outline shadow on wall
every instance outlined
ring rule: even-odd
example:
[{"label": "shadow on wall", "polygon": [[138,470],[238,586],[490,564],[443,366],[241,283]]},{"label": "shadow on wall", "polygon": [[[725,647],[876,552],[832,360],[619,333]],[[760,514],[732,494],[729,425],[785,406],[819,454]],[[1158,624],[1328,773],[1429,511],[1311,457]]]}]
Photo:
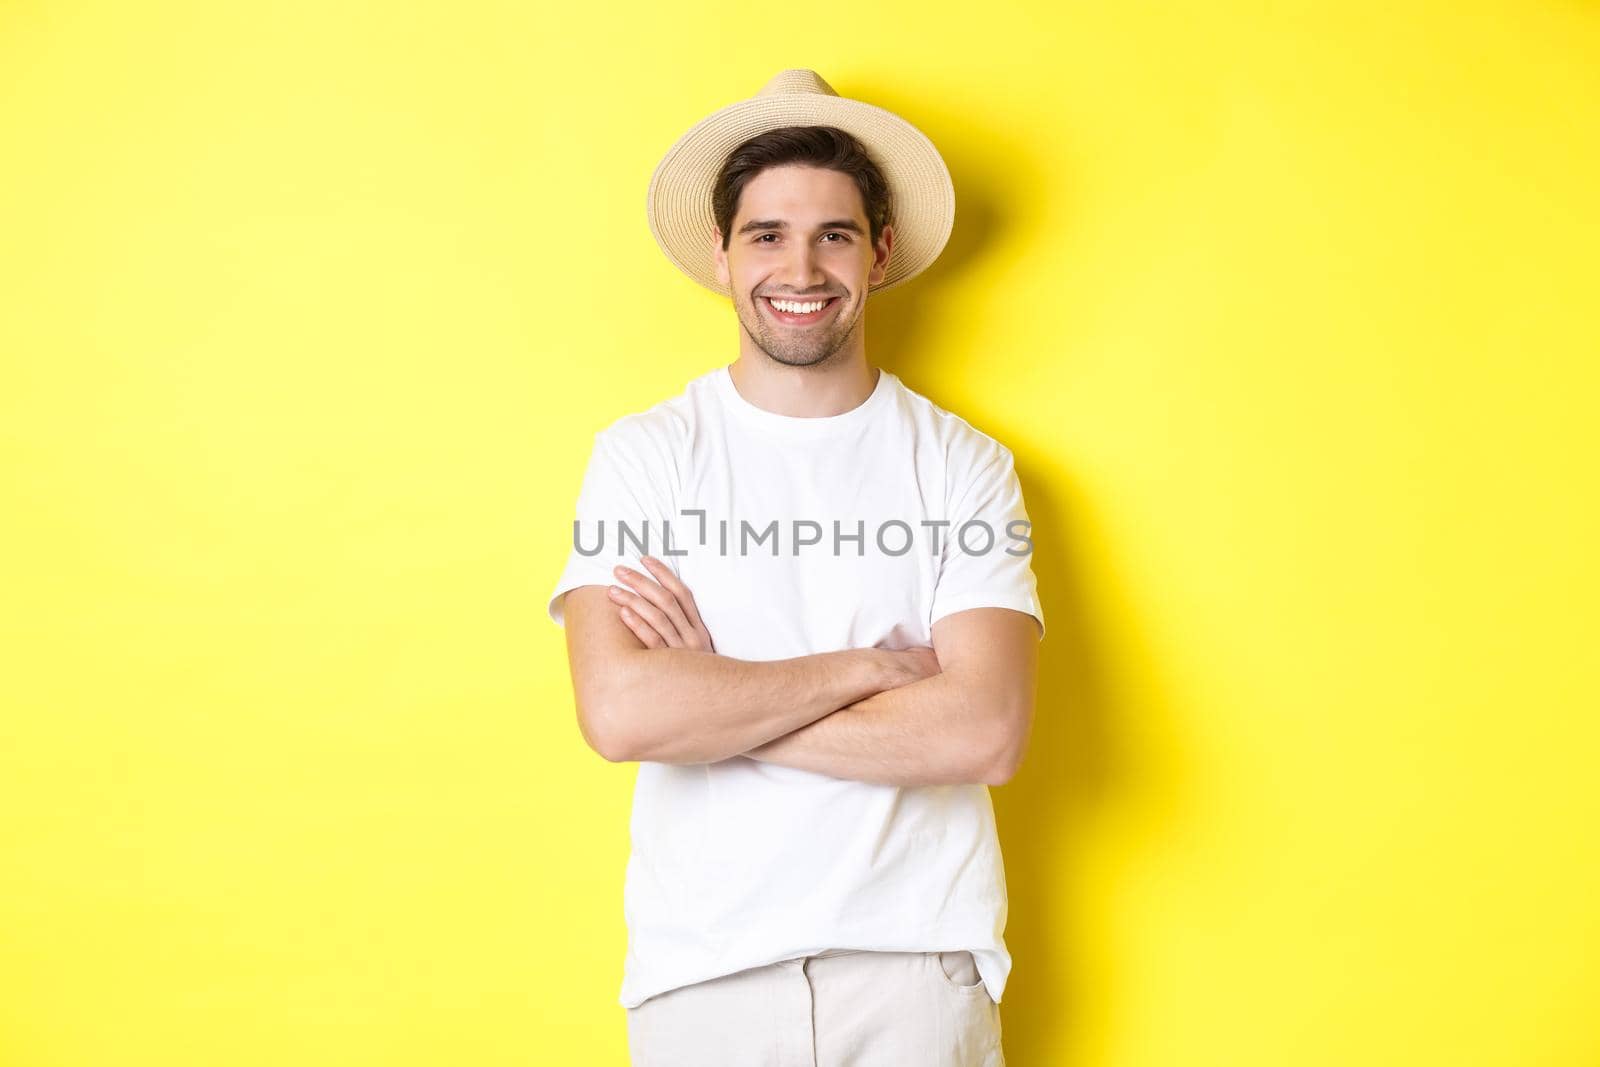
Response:
[{"label": "shadow on wall", "polygon": [[[1086,891],[1082,863],[1075,862],[1094,823],[1116,808],[1139,807],[1141,825],[1168,827],[1180,818],[1184,777],[1181,765],[1151,766],[1149,748],[1138,746],[1103,683],[1102,657],[1096,648],[1094,618],[1084,590],[1115,588],[1115,575],[1097,574],[1092,584],[1082,580],[1072,512],[1092,505],[1071,486],[1038,478],[1025,455],[1017,455],[1017,470],[1032,525],[1033,565],[1049,629],[1042,641],[1036,715],[1023,767],[1010,783],[992,790],[1005,864],[1010,905],[1005,935],[1014,966],[1003,1000],[1004,1044],[1008,1057],[1019,1063],[1086,1064],[1097,1060],[1097,1050],[1086,1043],[1097,1030],[1089,1010],[1104,1019],[1117,960],[1090,958],[1091,903],[1116,889]],[[917,279],[874,300],[868,308],[868,361],[889,369],[939,406],[963,416],[963,399],[922,387],[955,359],[980,359],[1003,376],[1007,362],[1057,357],[986,351],[945,354],[939,367],[925,359],[929,307],[957,308],[966,267],[991,249],[1012,219],[1030,214],[1001,188],[985,186],[981,164],[965,172],[960,159],[947,157],[958,188],[958,211],[950,241],[938,261]],[[1138,713],[1143,731],[1166,718],[1165,685],[1142,666]],[[1026,188],[1067,188],[1065,181],[1023,181],[1009,159],[1000,180]],[[1009,447],[1006,424],[980,426]]]}]

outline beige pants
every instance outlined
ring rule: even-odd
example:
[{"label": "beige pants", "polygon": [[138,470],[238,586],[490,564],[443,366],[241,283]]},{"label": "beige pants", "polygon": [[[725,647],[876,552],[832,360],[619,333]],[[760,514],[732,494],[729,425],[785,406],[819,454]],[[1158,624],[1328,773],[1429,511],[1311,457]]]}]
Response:
[{"label": "beige pants", "polygon": [[990,998],[969,951],[893,952],[832,950],[813,956],[777,962],[668,991],[626,1010],[632,1067],[1004,1067],[998,1005]]}]

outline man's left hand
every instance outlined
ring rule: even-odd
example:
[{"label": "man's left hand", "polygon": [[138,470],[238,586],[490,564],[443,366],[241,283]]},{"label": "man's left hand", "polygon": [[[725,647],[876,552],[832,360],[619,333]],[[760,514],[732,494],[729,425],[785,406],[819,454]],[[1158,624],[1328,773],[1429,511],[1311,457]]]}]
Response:
[{"label": "man's left hand", "polygon": [[649,648],[671,647],[715,652],[713,641],[701,618],[690,591],[663,562],[647,554],[641,558],[651,577],[624,566],[615,567],[614,574],[623,585],[610,587],[610,598],[619,608],[623,622]]}]

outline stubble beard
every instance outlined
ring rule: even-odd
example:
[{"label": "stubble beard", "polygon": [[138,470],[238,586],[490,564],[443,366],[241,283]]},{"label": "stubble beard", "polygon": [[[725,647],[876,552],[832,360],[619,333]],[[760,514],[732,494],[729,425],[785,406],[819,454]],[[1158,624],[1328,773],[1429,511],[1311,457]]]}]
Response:
[{"label": "stubble beard", "polygon": [[814,337],[808,335],[814,331],[798,330],[787,336],[781,326],[773,324],[755,303],[762,297],[752,297],[749,304],[737,302],[736,308],[745,331],[760,350],[775,361],[790,366],[812,366],[828,360],[846,345],[859,321],[859,313],[848,323],[843,322],[837,314],[832,318],[829,330]]}]

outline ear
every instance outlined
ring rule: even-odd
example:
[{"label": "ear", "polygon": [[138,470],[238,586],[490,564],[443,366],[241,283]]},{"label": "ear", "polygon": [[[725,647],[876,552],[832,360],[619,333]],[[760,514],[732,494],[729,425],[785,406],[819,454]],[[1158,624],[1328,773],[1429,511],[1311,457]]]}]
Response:
[{"label": "ear", "polygon": [[726,253],[722,246],[721,233],[719,228],[714,227],[712,236],[713,254],[717,279],[725,289],[731,286],[731,278],[729,272]]},{"label": "ear", "polygon": [[874,262],[869,271],[868,280],[869,285],[876,285],[881,283],[886,272],[886,268],[890,258],[894,237],[892,226],[885,225],[874,247]]}]

